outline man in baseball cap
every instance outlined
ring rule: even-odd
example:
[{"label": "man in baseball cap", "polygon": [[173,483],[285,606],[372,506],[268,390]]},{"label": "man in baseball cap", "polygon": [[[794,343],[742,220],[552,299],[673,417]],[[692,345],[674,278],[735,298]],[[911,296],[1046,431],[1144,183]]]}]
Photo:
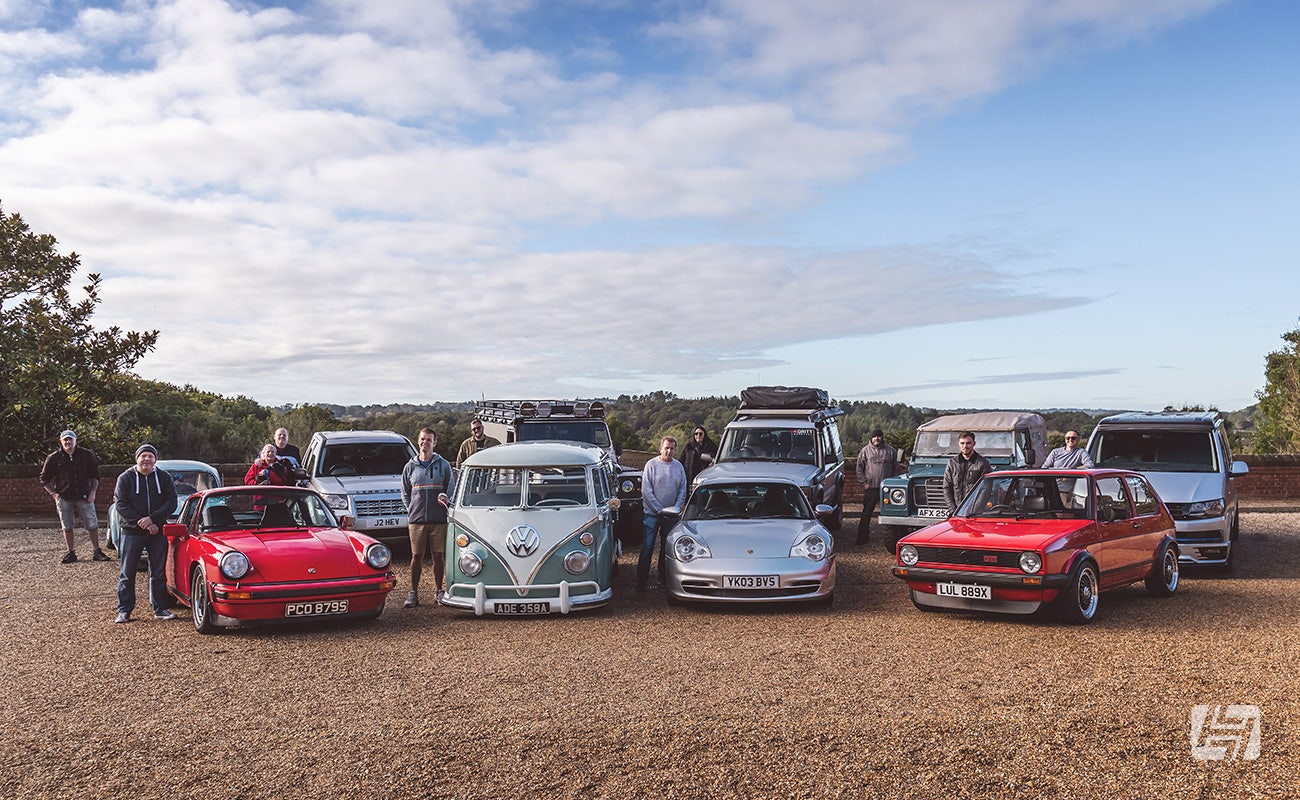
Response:
[{"label": "man in baseball cap", "polygon": [[40,474],[40,482],[54,500],[66,546],[66,552],[61,563],[69,564],[77,562],[74,544],[75,517],[80,517],[90,539],[94,561],[106,561],[110,560],[100,547],[98,521],[95,507],[96,493],[99,480],[99,460],[95,453],[78,445],[76,434],[71,430],[64,430],[60,435],[60,448],[49,455],[45,461]]}]

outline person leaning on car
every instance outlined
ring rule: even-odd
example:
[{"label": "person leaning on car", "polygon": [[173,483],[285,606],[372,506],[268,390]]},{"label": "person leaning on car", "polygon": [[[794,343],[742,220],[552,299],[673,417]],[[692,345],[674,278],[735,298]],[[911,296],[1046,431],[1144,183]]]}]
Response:
[{"label": "person leaning on car", "polygon": [[168,595],[165,576],[168,542],[163,532],[163,524],[176,511],[177,495],[171,476],[164,471],[156,469],[157,451],[151,444],[141,444],[135,454],[136,466],[124,471],[117,480],[114,495],[115,507],[121,522],[120,564],[116,623],[128,622],[136,604],[135,577],[141,552],[148,553],[150,580],[150,600],[156,619],[164,620],[175,619],[168,609]]},{"label": "person leaning on car", "polygon": [[500,441],[485,435],[482,420],[474,419],[471,423],[471,436],[462,442],[457,453],[454,465],[458,470],[467,458],[481,450],[499,445]]},{"label": "person leaning on car", "polygon": [[883,480],[898,474],[898,454],[895,448],[885,443],[883,431],[878,428],[871,431],[868,444],[861,449],[856,460],[856,473],[863,490],[863,509],[858,528],[856,544],[861,545],[866,544],[869,539],[870,518],[878,503]]},{"label": "person leaning on car", "polygon": [[1053,449],[1044,460],[1041,469],[1090,469],[1095,467],[1094,461],[1084,448],[1079,447],[1080,436],[1077,430],[1068,430],[1065,435],[1065,446]]},{"label": "person leaning on car", "polygon": [[292,481],[289,473],[290,465],[288,461],[280,458],[277,454],[277,447],[273,444],[266,444],[262,449],[258,458],[254,460],[245,476],[244,485],[291,485]]},{"label": "person leaning on car", "polygon": [[703,426],[696,426],[693,432],[692,439],[686,446],[683,454],[682,461],[686,476],[688,486],[700,472],[713,464],[716,458],[717,446],[711,439]]},{"label": "person leaning on car", "polygon": [[669,436],[661,439],[660,456],[649,460],[643,468],[642,494],[644,515],[643,541],[638,561],[637,576],[637,590],[661,588],[649,582],[650,561],[653,555],[657,536],[661,542],[658,565],[660,582],[665,578],[666,569],[662,530],[661,515],[664,509],[670,507],[683,508],[687,494],[687,483],[684,468],[673,456],[677,445],[676,438]]},{"label": "person leaning on car", "polygon": [[107,561],[111,559],[100,548],[98,522],[95,506],[96,493],[100,475],[98,457],[89,449],[78,447],[75,432],[66,429],[60,436],[61,448],[47,457],[40,473],[40,482],[54,499],[67,551],[61,562],[67,564],[76,562],[74,539],[76,516],[80,516],[89,536],[95,561]]},{"label": "person leaning on car", "polygon": [[989,461],[975,451],[975,437],[972,432],[963,431],[958,436],[959,453],[951,458],[946,467],[943,478],[943,489],[949,513],[955,513],[958,507],[982,477],[993,470]]},{"label": "person leaning on car", "polygon": [[411,589],[404,604],[405,609],[419,606],[418,587],[422,572],[423,555],[427,548],[432,552],[432,563],[437,594],[441,598],[443,589],[449,497],[454,493],[455,477],[451,465],[435,451],[437,440],[436,432],[426,426],[419,433],[417,442],[419,451],[404,467],[402,477],[402,500],[407,508],[409,533],[411,546]]}]

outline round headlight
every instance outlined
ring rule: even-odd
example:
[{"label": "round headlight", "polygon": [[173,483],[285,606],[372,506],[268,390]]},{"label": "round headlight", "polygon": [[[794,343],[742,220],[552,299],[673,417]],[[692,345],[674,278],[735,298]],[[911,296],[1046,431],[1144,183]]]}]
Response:
[{"label": "round headlight", "polygon": [[392,563],[392,554],[390,549],[382,543],[373,543],[367,547],[365,554],[365,560],[368,565],[375,569],[385,569]]},{"label": "round headlight", "polygon": [[917,564],[919,560],[919,555],[917,550],[913,545],[905,544],[899,550],[899,561],[906,566],[913,566]]},{"label": "round headlight", "polygon": [[480,557],[472,551],[465,550],[461,553],[457,562],[460,572],[465,575],[472,577],[477,575],[483,569],[483,563]]},{"label": "round headlight", "polygon": [[631,493],[633,491],[634,485],[631,479],[626,479],[621,482],[620,487],[620,491],[625,494]]},{"label": "round headlight", "polygon": [[237,580],[243,578],[250,570],[251,566],[247,557],[239,551],[231,551],[226,553],[220,558],[219,567],[222,574],[229,579]]},{"label": "round headlight", "polygon": [[588,568],[590,561],[589,555],[584,551],[572,551],[565,556],[563,560],[563,564],[566,571],[574,575],[582,574]]},{"label": "round headlight", "polygon": [[689,562],[698,558],[711,557],[711,552],[707,546],[692,536],[686,534],[677,537],[673,542],[673,554],[680,562]]},{"label": "round headlight", "polygon": [[892,504],[899,505],[903,505],[905,502],[905,498],[906,494],[904,489],[900,488],[895,488],[890,490],[889,495],[889,499]]},{"label": "round headlight", "polygon": [[580,535],[579,540],[584,546],[590,547],[594,542],[594,535],[589,531],[585,531]]},{"label": "round headlight", "polygon": [[1020,553],[1019,562],[1020,567],[1025,573],[1032,574],[1039,572],[1042,566],[1042,561],[1040,556],[1036,552],[1028,551]]}]

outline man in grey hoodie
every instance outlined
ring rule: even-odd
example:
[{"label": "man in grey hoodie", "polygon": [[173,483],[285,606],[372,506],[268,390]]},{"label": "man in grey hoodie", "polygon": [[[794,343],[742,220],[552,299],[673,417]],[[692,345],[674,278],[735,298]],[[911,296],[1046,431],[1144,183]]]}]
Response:
[{"label": "man in grey hoodie", "polygon": [[419,606],[418,587],[422,572],[423,555],[428,548],[432,553],[433,570],[438,600],[443,596],[443,588],[449,497],[454,494],[455,476],[450,464],[436,451],[437,434],[427,426],[420,431],[417,442],[419,451],[404,467],[402,479],[402,498],[408,512],[408,526],[412,552],[411,569],[411,589],[404,604],[405,609]]},{"label": "man in grey hoodie", "polygon": [[168,608],[165,569],[169,543],[161,528],[176,509],[177,493],[170,475],[156,468],[157,451],[152,444],[142,444],[135,452],[136,466],[123,472],[117,480],[114,495],[115,506],[121,522],[120,566],[116,623],[127,623],[136,604],[135,577],[141,552],[147,552],[150,575],[150,600],[156,620],[170,620],[176,617]]}]

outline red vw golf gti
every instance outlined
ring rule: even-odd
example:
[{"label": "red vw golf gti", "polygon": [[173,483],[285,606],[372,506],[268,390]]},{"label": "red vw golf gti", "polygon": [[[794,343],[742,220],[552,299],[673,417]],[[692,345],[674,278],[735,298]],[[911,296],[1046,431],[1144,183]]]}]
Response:
[{"label": "red vw golf gti", "polygon": [[163,526],[170,545],[167,579],[171,593],[192,609],[194,627],[201,633],[212,633],[224,626],[328,617],[375,618],[382,613],[386,597],[396,584],[389,547],[367,536],[341,528],[321,496],[311,489],[260,485],[214,489],[189,496],[182,508],[177,522]]},{"label": "red vw golf gti", "polygon": [[1067,622],[1090,623],[1096,616],[1102,591],[1142,581],[1153,596],[1172,596],[1179,583],[1178,553],[1173,520],[1146,478],[1137,473],[1113,469],[1000,471],[984,477],[951,518],[900,539],[893,574],[908,584],[912,602],[920,611],[965,610],[1028,614],[1049,607]]}]

